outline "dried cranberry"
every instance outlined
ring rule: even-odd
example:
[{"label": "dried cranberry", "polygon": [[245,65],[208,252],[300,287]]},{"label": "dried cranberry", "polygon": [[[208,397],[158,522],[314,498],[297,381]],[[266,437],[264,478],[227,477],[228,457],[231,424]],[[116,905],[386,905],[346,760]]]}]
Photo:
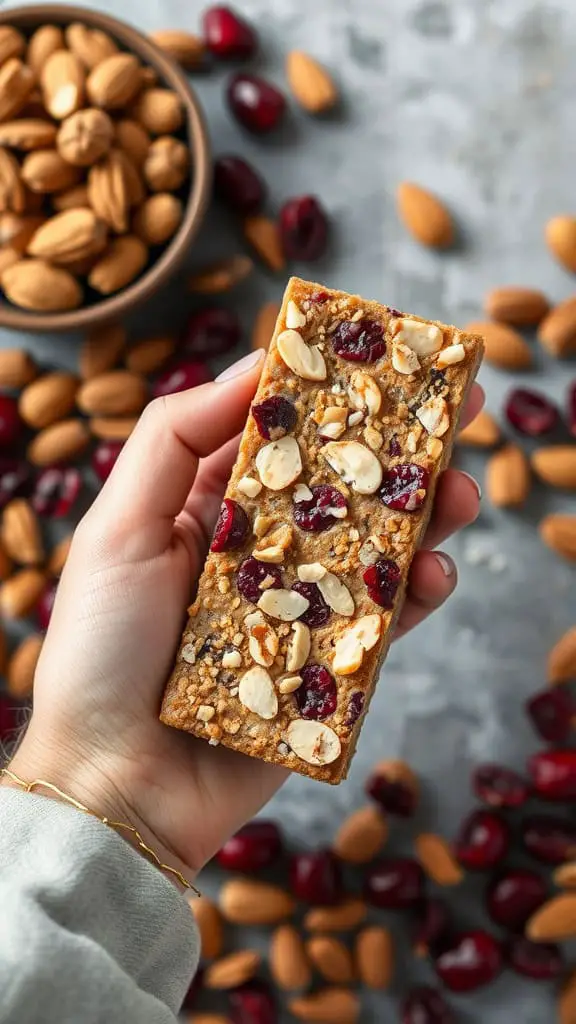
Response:
[{"label": "dried cranberry", "polygon": [[499,864],[507,854],[510,843],[510,831],[507,822],[492,810],[479,809],[471,813],[463,823],[455,844],[456,853],[461,864],[469,870],[487,870]]},{"label": "dried cranberry", "polygon": [[216,859],[220,867],[233,871],[244,872],[255,872],[275,862],[279,857],[282,851],[282,836],[277,826],[273,821],[257,820],[247,824],[228,840],[217,854]]},{"label": "dried cranberry", "polygon": [[561,977],[565,969],[565,962],[560,948],[556,944],[535,943],[521,936],[515,936],[509,940],[506,951],[508,964],[516,973],[535,981],[553,981]]},{"label": "dried cranberry", "polygon": [[414,907],[422,898],[424,890],[424,877],[422,869],[418,862],[409,858],[386,858],[378,862],[368,873],[365,884],[365,895],[368,902],[377,907],[384,909],[405,909]]},{"label": "dried cranberry", "polygon": [[[366,793],[376,801],[387,813],[404,818],[412,817],[415,812],[417,804],[417,788],[415,783],[401,772],[390,771],[385,773],[377,770],[368,780],[366,784]],[[402,763],[400,762],[393,762],[392,766]]]},{"label": "dried cranberry", "polygon": [[250,530],[250,525],[248,517],[241,505],[230,499],[223,499],[210,548],[212,552],[220,552],[237,549],[242,546]]},{"label": "dried cranberry", "polygon": [[291,858],[290,869],[290,884],[292,892],[296,898],[304,902],[317,905],[333,905],[339,901],[343,891],[340,865],[337,859],[330,850],[319,850],[314,852],[297,854]]},{"label": "dried cranberry", "polygon": [[25,495],[29,492],[32,476],[30,466],[26,461],[22,460],[6,458],[0,458],[0,509],[4,507],[12,498]]},{"label": "dried cranberry", "polygon": [[215,163],[214,176],[215,193],[219,199],[236,212],[245,215],[257,213],[262,207],[266,198],[267,188],[262,178],[252,166],[241,157],[232,155],[218,157]]},{"label": "dried cranberry", "polygon": [[49,625],[57,592],[58,582],[55,581],[48,584],[39,599],[36,606],[36,616],[39,628],[43,631],[47,630]]},{"label": "dried cranberry", "polygon": [[274,998],[270,987],[263,981],[253,980],[234,990],[229,993],[229,999],[231,1024],[277,1024],[278,1016]]},{"label": "dried cranberry", "polygon": [[323,666],[315,664],[308,664],[300,672],[303,682],[295,692],[296,701],[302,717],[308,719],[323,720],[335,712],[337,705],[337,690],[335,680],[327,669]]},{"label": "dried cranberry", "polygon": [[12,699],[0,694],[0,741],[6,740],[13,734],[17,727],[17,712]]},{"label": "dried cranberry", "polygon": [[319,485],[311,488],[312,498],[298,501],[294,503],[294,519],[297,526],[301,529],[308,532],[320,532],[329,528],[339,519],[331,513],[333,509],[347,509],[347,503],[342,493],[336,488],[329,485]]},{"label": "dried cranberry", "polygon": [[24,429],[24,425],[19,413],[17,400],[7,395],[0,395],[0,446],[5,447],[12,446],[20,440]]},{"label": "dried cranberry", "polygon": [[440,954],[435,962],[436,972],[446,987],[455,992],[465,993],[475,990],[491,982],[500,973],[503,958],[500,944],[488,933],[480,929],[456,935],[447,947]]},{"label": "dried cranberry", "polygon": [[524,778],[512,770],[494,763],[487,763],[477,767],[474,772],[472,782],[474,791],[477,797],[485,803],[493,807],[516,808],[522,806],[530,796],[531,788]]},{"label": "dried cranberry", "polygon": [[325,625],[329,620],[331,612],[329,605],[325,601],[319,588],[316,583],[310,582],[296,582],[291,588],[309,601],[309,608],[299,617],[301,621],[311,628],[319,628]]},{"label": "dried cranberry", "polygon": [[192,313],[188,320],[183,337],[183,347],[184,351],[196,357],[202,358],[219,356],[227,352],[239,343],[241,336],[241,328],[237,315],[231,311],[216,307],[211,307]]},{"label": "dried cranberry", "polygon": [[65,516],[69,513],[79,495],[82,484],[82,478],[78,469],[72,468],[50,467],[43,470],[37,478],[31,500],[31,504],[38,515],[42,516],[58,518]]},{"label": "dried cranberry", "polygon": [[425,898],[416,908],[412,936],[412,947],[416,956],[423,957],[439,952],[442,945],[446,940],[451,928],[451,920],[447,905],[442,899],[436,897],[432,898]]},{"label": "dried cranberry", "polygon": [[572,697],[566,687],[555,687],[543,690],[533,696],[526,704],[526,709],[534,727],[539,735],[546,741],[556,743],[561,742],[568,738],[572,730],[572,721],[575,711]]},{"label": "dried cranberry", "polygon": [[309,301],[314,304],[323,305],[330,297],[329,293],[324,290],[315,290],[309,297]]},{"label": "dried cranberry", "polygon": [[363,579],[367,587],[368,593],[372,601],[384,608],[389,609],[393,607],[396,594],[401,582],[401,571],[397,563],[390,559],[382,558],[363,572]]},{"label": "dried cranberry", "polygon": [[522,837],[525,848],[534,858],[546,864],[557,865],[561,864],[576,857],[576,824],[564,819],[551,815],[541,814],[527,817],[522,824]]},{"label": "dried cranberry", "polygon": [[237,120],[247,129],[256,134],[262,134],[267,133],[274,129],[284,115],[286,104],[284,96],[276,86],[257,75],[243,73],[234,75],[228,84],[227,95],[228,101],[231,111]]},{"label": "dried cranberry", "polygon": [[486,895],[486,904],[488,912],[494,922],[513,932],[522,932],[526,923],[531,916],[547,899],[547,887],[543,879],[536,873],[526,869],[518,869],[510,868],[497,876],[490,882]]},{"label": "dried cranberry", "polygon": [[421,986],[412,990],[405,998],[402,1005],[402,1024],[455,1024],[455,1018],[441,993],[437,990],[429,986]]},{"label": "dried cranberry", "polygon": [[279,396],[273,396],[251,407],[252,413],[261,436],[269,440],[277,440],[294,430],[297,422],[297,414],[294,404],[286,398]]},{"label": "dried cranberry", "polygon": [[552,431],[559,421],[558,412],[552,403],[544,396],[530,390],[520,388],[512,391],[508,397],[505,407],[505,413],[511,425],[523,434],[533,437],[537,437]]},{"label": "dried cranberry", "polygon": [[212,377],[208,367],[203,362],[186,360],[173,364],[156,379],[153,386],[153,397],[158,398],[171,394],[179,393],[204,384],[210,381]]},{"label": "dried cranberry", "polygon": [[101,441],[94,451],[91,462],[93,470],[103,483],[107,480],[116,462],[123,447],[123,442],[117,441]]},{"label": "dried cranberry", "polygon": [[392,435],[394,436],[390,439],[389,448],[389,454],[393,457],[400,457],[402,454],[402,449],[399,441],[396,435]]},{"label": "dried cranberry", "polygon": [[352,727],[359,719],[364,709],[365,699],[364,693],[357,691],[351,695],[348,706],[347,714],[345,723],[348,727]]},{"label": "dried cranberry", "polygon": [[193,977],[183,1002],[181,1009],[186,1011],[191,1010],[195,1010],[197,1007],[198,998],[203,986],[203,976],[204,972],[202,967],[199,967]]},{"label": "dried cranberry", "polygon": [[332,345],[335,353],[346,360],[354,362],[373,362],[385,354],[386,346],[384,331],[381,325],[367,318],[356,321],[342,321],[331,336]]},{"label": "dried cranberry", "polygon": [[285,255],[288,259],[299,260],[315,260],[321,257],[325,251],[328,235],[328,221],[324,210],[320,202],[316,197],[309,195],[290,199],[284,204],[280,212],[279,225],[282,243]]},{"label": "dried cranberry", "polygon": [[263,593],[261,585],[267,578],[272,580],[271,588],[282,589],[282,581],[281,570],[277,565],[264,563],[250,556],[240,566],[237,573],[237,587],[244,598],[256,605]]},{"label": "dried cranberry", "polygon": [[576,436],[576,381],[570,387],[568,397],[568,425],[570,432],[573,436]]},{"label": "dried cranberry", "polygon": [[379,496],[386,506],[392,509],[400,511],[413,511],[419,509],[425,500],[430,478],[430,472],[425,467],[412,463],[404,463],[396,466],[384,473],[382,485],[379,491]]},{"label": "dried cranberry", "polygon": [[215,57],[224,60],[244,59],[250,57],[257,49],[258,41],[256,32],[238,13],[228,6],[220,5],[208,8],[203,17],[203,29],[206,46]]},{"label": "dried cranberry", "polygon": [[528,762],[528,770],[533,780],[535,791],[541,798],[551,801],[572,801],[576,799],[576,750],[556,750],[541,752],[531,757]]}]

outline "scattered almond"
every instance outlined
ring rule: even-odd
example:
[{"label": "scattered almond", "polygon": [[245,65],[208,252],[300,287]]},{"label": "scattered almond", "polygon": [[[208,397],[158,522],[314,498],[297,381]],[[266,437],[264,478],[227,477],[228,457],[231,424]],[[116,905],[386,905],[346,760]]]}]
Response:
[{"label": "scattered almond", "polygon": [[338,94],[334,81],[325,68],[309,55],[300,51],[291,51],[286,58],[286,73],[289,86],[294,97],[303,109],[312,114],[320,114],[326,112],[334,107],[338,99]]},{"label": "scattered almond", "polygon": [[405,227],[415,239],[423,245],[435,248],[448,248],[454,243],[454,227],[452,217],[444,203],[437,197],[427,190],[416,184],[409,182],[404,182],[399,185],[397,192],[397,200],[399,216]]},{"label": "scattered almond", "polygon": [[333,907],[321,907],[313,908],[306,913],[304,920],[304,926],[306,930],[317,933],[333,933],[351,931],[358,927],[365,919],[367,912],[367,906],[363,900],[351,898]]},{"label": "scattered almond", "polygon": [[76,458],[83,452],[89,443],[90,437],[86,424],[81,419],[68,419],[55,424],[40,431],[30,443],[27,450],[27,457],[33,465],[42,467]]},{"label": "scattered almond", "polygon": [[109,372],[93,378],[81,385],[77,395],[77,404],[79,409],[87,415],[99,417],[114,416],[126,416],[138,413],[142,410],[146,401],[146,382],[138,375],[125,370],[118,370]]},{"label": "scattered almond", "polygon": [[465,331],[483,336],[485,347],[485,360],[500,369],[515,370],[526,369],[532,365],[532,353],[527,343],[519,333],[511,327],[488,321],[477,321],[467,324]]},{"label": "scattered almond", "polygon": [[547,674],[548,682],[552,684],[563,683],[576,679],[576,625],[563,635],[549,652],[547,664]]},{"label": "scattered almond", "polygon": [[385,818],[377,807],[367,806],[352,813],[340,826],[333,844],[333,850],[341,860],[353,864],[364,864],[369,862],[381,851],[385,844],[388,836],[388,828]]},{"label": "scattered almond", "polygon": [[93,436],[101,440],[105,440],[126,441],[135,428],[138,421],[137,417],[97,417],[90,419],[89,424],[90,431]]},{"label": "scattered almond", "polygon": [[562,445],[546,447],[537,449],[532,453],[531,464],[537,476],[548,485],[566,490],[576,490],[576,446]]},{"label": "scattered almond", "polygon": [[73,536],[74,535],[70,534],[57,543],[52,550],[47,567],[49,572],[52,576],[59,577],[64,569],[71,547]]},{"label": "scattered almond", "polygon": [[564,893],[549,900],[532,915],[526,926],[526,936],[535,942],[557,942],[576,937],[576,893]]},{"label": "scattered almond", "polygon": [[179,198],[169,193],[158,193],[148,197],[139,207],[134,216],[132,226],[134,234],[147,246],[155,246],[164,244],[176,233],[182,221],[184,210],[182,202]]},{"label": "scattered almond", "polygon": [[4,550],[14,561],[27,566],[33,566],[42,563],[44,559],[44,551],[38,519],[30,504],[23,498],[15,498],[8,503],[3,511],[1,529],[1,539]]},{"label": "scattered almond", "polygon": [[298,1019],[304,1021],[308,1024],[358,1024],[360,1009],[359,999],[357,994],[349,989],[338,987],[324,989],[307,996],[290,1001],[288,1008],[291,1014]]},{"label": "scattered almond", "polygon": [[33,634],[24,639],[17,648],[10,659],[7,672],[7,688],[10,695],[20,700],[24,699],[30,696],[32,692],[36,668],[43,644],[43,639],[41,635]]},{"label": "scattered almond", "polygon": [[200,933],[201,945],[202,960],[214,960],[221,955],[224,942],[224,926],[221,914],[217,906],[207,897],[193,897],[188,901],[194,916]]},{"label": "scattered almond", "polygon": [[127,368],[133,373],[144,375],[148,375],[159,369],[174,352],[176,347],[176,342],[173,337],[160,335],[143,340],[130,347],[126,354],[125,360]]},{"label": "scattered almond", "polygon": [[304,943],[296,928],[287,924],[279,926],[272,936],[270,943],[269,962],[271,974],[277,986],[286,991],[306,990],[309,986],[311,981],[311,970]]},{"label": "scattered almond", "polygon": [[0,387],[10,389],[21,389],[31,382],[36,376],[38,371],[33,359],[24,349],[0,349]]},{"label": "scattered almond", "polygon": [[226,990],[237,987],[251,980],[259,968],[261,960],[260,954],[255,951],[247,950],[231,953],[231,954],[207,966],[203,978],[203,986],[209,990]]},{"label": "scattered almond", "polygon": [[315,936],[306,943],[307,955],[312,965],[325,981],[335,984],[350,984],[354,979],[354,968],[352,956],[348,948],[338,939],[332,936]]},{"label": "scattered almond", "polygon": [[468,426],[461,431],[458,436],[458,443],[469,446],[484,448],[493,447],[500,441],[501,435],[500,429],[496,421],[488,411],[482,410]]},{"label": "scattered almond", "polygon": [[552,309],[540,324],[538,332],[538,338],[543,347],[547,350],[549,354],[557,358],[563,358],[576,351],[576,297],[572,297],[560,303]]},{"label": "scattered almond", "polygon": [[247,278],[254,268],[253,261],[248,257],[241,255],[237,255],[221,260],[192,275],[188,280],[189,290],[194,294],[210,295],[222,293],[228,291]]},{"label": "scattered almond", "polygon": [[151,88],[143,91],[132,107],[131,112],[133,118],[145,128],[150,134],[159,136],[170,135],[178,131],[182,126],[184,119],[184,113],[180,97],[172,90],[165,88]]},{"label": "scattered almond", "polygon": [[275,221],[263,215],[255,215],[244,219],[244,233],[247,240],[260,258],[271,271],[278,272],[284,269],[286,263],[281,243],[278,227]]},{"label": "scattered almond", "polygon": [[64,34],[60,26],[46,24],[39,27],[32,35],[28,44],[26,59],[29,66],[33,71],[38,79],[42,71],[52,54],[65,48]]},{"label": "scattered almond", "polygon": [[80,351],[79,362],[79,370],[82,380],[88,380],[110,371],[116,366],[125,347],[127,335],[124,327],[119,324],[108,324],[89,333],[84,342]]},{"label": "scattered almond", "polygon": [[205,54],[205,46],[201,37],[182,30],[158,30],[151,33],[150,38],[166,53],[186,70],[193,70],[202,65]]},{"label": "scattered almond", "polygon": [[252,350],[260,349],[268,350],[276,326],[276,322],[280,312],[281,308],[279,303],[272,301],[262,306],[255,320],[252,333]]},{"label": "scattered almond", "polygon": [[437,885],[449,887],[460,884],[464,876],[462,869],[458,862],[451,846],[443,837],[430,833],[423,833],[416,837],[415,844],[416,854],[425,872]]},{"label": "scattered almond", "polygon": [[289,893],[277,886],[244,878],[236,878],[224,883],[220,891],[220,908],[226,920],[238,925],[267,925],[279,923],[293,914],[295,909],[295,902]]},{"label": "scattered almond", "polygon": [[576,561],[576,515],[556,514],[547,515],[540,523],[539,528],[540,536],[544,543],[558,554],[570,561]]},{"label": "scattered almond", "polygon": [[516,286],[503,286],[492,289],[486,296],[484,305],[486,313],[494,320],[515,326],[529,326],[538,324],[549,312],[550,306],[546,296],[539,290]]},{"label": "scattered almond", "polygon": [[565,215],[552,218],[547,223],[545,231],[545,237],[548,247],[557,260],[567,269],[572,272],[576,272],[576,217]]},{"label": "scattered almond", "polygon": [[126,235],[115,239],[99,261],[95,265],[88,278],[90,286],[103,295],[110,295],[122,289],[136,279],[145,267],[148,260],[148,249],[140,239],[133,235]]},{"label": "scattered almond", "polygon": [[487,465],[486,476],[487,493],[493,505],[504,508],[522,506],[526,500],[530,491],[531,484],[529,463],[522,449],[514,444],[508,444],[499,451],[492,455]]},{"label": "scattered almond", "polygon": [[9,618],[24,618],[33,610],[44,590],[46,583],[46,575],[36,568],[23,568],[0,585],[0,610],[3,615]]},{"label": "scattered almond", "polygon": [[373,990],[384,990],[389,988],[392,982],[394,967],[394,946],[391,933],[388,929],[380,926],[371,926],[362,930],[357,936],[355,949],[357,967],[362,984]]},{"label": "scattered almond", "polygon": [[1,280],[5,295],[9,300],[22,308],[37,312],[56,312],[75,309],[81,305],[83,293],[80,283],[66,270],[52,266],[44,260],[34,259],[22,260],[5,270],[2,275]]},{"label": "scattered almond", "polygon": [[78,381],[73,375],[62,371],[44,375],[28,385],[23,391],[19,400],[19,411],[22,418],[29,426],[35,429],[42,429],[62,419],[70,413],[74,407],[76,394],[78,387]]}]

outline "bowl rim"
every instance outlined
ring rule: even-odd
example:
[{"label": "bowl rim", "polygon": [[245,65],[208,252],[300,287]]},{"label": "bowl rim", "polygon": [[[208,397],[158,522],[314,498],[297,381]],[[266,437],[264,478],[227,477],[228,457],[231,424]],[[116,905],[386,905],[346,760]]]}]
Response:
[{"label": "bowl rim", "polygon": [[201,225],[210,199],[212,178],[212,164],[210,143],[205,117],[198,99],[184,73],[173,60],[137,28],[107,13],[65,4],[35,4],[0,9],[0,26],[10,24],[20,29],[52,23],[67,25],[77,21],[106,32],[156,70],[163,83],[178,93],[185,107],[188,135],[188,144],[193,160],[193,176],[182,222],[177,233],[153,265],[138,279],[116,294],[79,309],[56,313],[35,312],[22,309],[0,300],[0,327],[31,332],[61,332],[84,331],[121,318],[136,306],[142,304],[160,289],[182,264]]}]

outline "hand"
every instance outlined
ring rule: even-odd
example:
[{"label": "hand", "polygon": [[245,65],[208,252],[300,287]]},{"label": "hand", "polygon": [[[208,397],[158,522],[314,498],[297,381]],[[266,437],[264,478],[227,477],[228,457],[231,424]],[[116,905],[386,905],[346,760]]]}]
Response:
[{"label": "hand", "polygon": [[[34,710],[29,729],[11,765],[25,779],[44,777],[98,812],[135,824],[166,861],[194,875],[232,833],[270,798],[288,775],[283,769],[260,762],[162,725],[158,719],[161,697],[180,637],[183,615],[201,568],[260,369],[261,353],[246,357],[213,383],[151,403],[123,450],[109,480],[78,527],[61,583],[35,680]],[[456,585],[456,572],[450,557],[422,550],[415,559],[398,634],[402,635],[443,603]],[[426,544],[429,549],[477,517],[479,506],[479,489],[467,475],[449,469],[441,481]],[[481,408],[483,394],[476,386],[465,417],[468,422]]]}]

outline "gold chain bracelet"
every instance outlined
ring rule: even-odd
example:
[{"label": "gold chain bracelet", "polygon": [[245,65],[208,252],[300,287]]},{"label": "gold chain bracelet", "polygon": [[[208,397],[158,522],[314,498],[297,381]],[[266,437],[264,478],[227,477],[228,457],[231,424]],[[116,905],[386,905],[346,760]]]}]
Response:
[{"label": "gold chain bracelet", "polygon": [[105,825],[116,831],[123,831],[131,833],[143,853],[147,855],[158,868],[174,876],[183,888],[192,890],[198,897],[202,894],[189,882],[179,870],[163,863],[155,852],[147,845],[139,831],[133,826],[129,824],[112,820],[93,811],[74,798],[65,793],[53,784],[42,779],[38,779],[28,783],[21,779],[7,768],[1,768],[0,776],[4,776],[30,794],[38,787],[42,787],[52,792],[65,802],[77,809],[95,818]]}]

